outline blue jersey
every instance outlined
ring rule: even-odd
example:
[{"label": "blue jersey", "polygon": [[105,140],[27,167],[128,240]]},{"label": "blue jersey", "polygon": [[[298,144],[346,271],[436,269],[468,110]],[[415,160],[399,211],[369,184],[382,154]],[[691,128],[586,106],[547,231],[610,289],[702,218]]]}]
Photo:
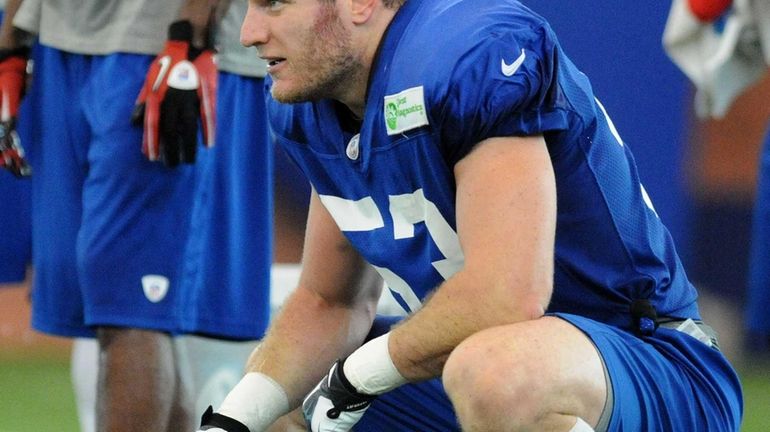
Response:
[{"label": "blue jersey", "polygon": [[[490,137],[544,135],[551,159],[557,186],[557,215],[554,292],[548,311],[573,313],[625,328],[631,324],[629,308],[634,299],[648,299],[660,315],[697,319],[696,292],[687,279],[671,239],[640,182],[633,156],[593,92],[588,80],[565,55],[547,22],[515,0],[421,1],[409,0],[399,11],[385,33],[371,71],[364,118],[358,130],[347,129],[339,103],[328,100],[292,105],[278,103],[267,96],[272,133],[310,180],[328,211],[355,248],[378,270],[405,309],[415,311],[428,293],[463,266],[463,253],[456,234],[454,165],[472,150],[475,144]],[[453,32],[443,31],[450,22]]]}]

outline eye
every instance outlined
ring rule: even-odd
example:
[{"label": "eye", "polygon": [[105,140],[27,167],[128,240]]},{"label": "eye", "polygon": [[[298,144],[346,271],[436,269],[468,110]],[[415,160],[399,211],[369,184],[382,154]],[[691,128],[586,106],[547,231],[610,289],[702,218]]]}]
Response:
[{"label": "eye", "polygon": [[270,11],[274,11],[278,10],[284,6],[286,2],[283,0],[265,0],[265,5],[266,9]]}]

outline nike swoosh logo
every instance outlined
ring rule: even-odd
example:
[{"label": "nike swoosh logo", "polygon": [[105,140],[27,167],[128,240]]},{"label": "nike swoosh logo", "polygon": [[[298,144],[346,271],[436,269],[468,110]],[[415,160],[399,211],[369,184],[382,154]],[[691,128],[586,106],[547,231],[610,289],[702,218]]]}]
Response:
[{"label": "nike swoosh logo", "polygon": [[158,60],[160,67],[159,72],[153,84],[152,89],[153,92],[157,91],[166,75],[171,64],[171,57],[167,55],[162,57]]},{"label": "nike swoosh logo", "polygon": [[523,63],[526,58],[526,55],[524,49],[521,49],[521,53],[517,59],[511,64],[506,64],[505,60],[501,58],[501,67],[502,73],[506,76],[512,76],[519,68]]}]

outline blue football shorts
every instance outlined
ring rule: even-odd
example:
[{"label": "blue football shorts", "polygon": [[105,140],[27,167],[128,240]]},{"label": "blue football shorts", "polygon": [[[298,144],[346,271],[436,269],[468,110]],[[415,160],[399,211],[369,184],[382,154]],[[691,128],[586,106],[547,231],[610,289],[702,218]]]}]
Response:
[{"label": "blue football shorts", "polygon": [[183,294],[180,289],[181,260],[187,236],[194,185],[194,170],[191,165],[170,169],[159,163],[147,161],[141,152],[142,129],[130,123],[131,113],[153,56],[128,54],[93,56],[68,53],[41,45],[36,59],[33,85],[40,95],[39,124],[40,139],[35,141],[35,162],[33,180],[33,261],[35,277],[32,295],[32,324],[35,329],[59,336],[92,336],[95,326],[131,327],[178,333],[178,314]]},{"label": "blue football shorts", "polygon": [[185,332],[236,340],[261,339],[267,327],[270,311],[270,272],[272,257],[272,226],[273,208],[272,195],[273,151],[269,142],[264,97],[264,80],[220,72],[218,82],[217,133],[214,147],[198,152],[197,173],[197,190],[193,206],[190,235],[184,260],[183,289],[187,294],[181,303],[182,327]]},{"label": "blue football shorts", "polygon": [[[652,337],[639,338],[627,332],[590,319],[568,314],[556,314],[577,327],[589,336],[599,350],[609,373],[613,394],[613,402],[608,431],[738,431],[742,414],[742,399],[740,385],[736,374],[721,353],[690,336],[672,329],[659,328]],[[438,378],[428,381],[402,386],[377,398],[356,426],[355,432],[460,431],[451,404]],[[388,331],[398,318],[378,317],[369,337],[374,337]]]},{"label": "blue football shorts", "polygon": [[[5,169],[0,169],[0,197],[2,197],[2,211],[0,211],[0,228],[2,235],[0,242],[0,284],[7,283],[18,283],[25,279],[27,268],[31,262],[31,178],[17,178]],[[22,145],[25,150],[25,158],[30,164],[34,164],[33,156],[30,151],[32,142],[35,138],[36,121],[33,117],[37,93],[31,87],[22,101],[17,117],[16,130]]]},{"label": "blue football shorts", "polygon": [[2,208],[0,212],[0,230],[2,230],[2,240],[0,240],[0,284],[21,282],[25,279],[26,269],[31,259],[30,193],[30,179],[18,179],[5,169],[0,169],[0,195],[3,201]]},{"label": "blue football shorts", "polygon": [[[770,314],[766,311],[770,301],[770,128],[766,133],[759,160],[758,183],[754,207],[751,245],[748,290],[748,297],[745,314],[746,328],[753,337],[770,337]],[[770,341],[747,341],[758,348],[770,349],[766,344]]]}]

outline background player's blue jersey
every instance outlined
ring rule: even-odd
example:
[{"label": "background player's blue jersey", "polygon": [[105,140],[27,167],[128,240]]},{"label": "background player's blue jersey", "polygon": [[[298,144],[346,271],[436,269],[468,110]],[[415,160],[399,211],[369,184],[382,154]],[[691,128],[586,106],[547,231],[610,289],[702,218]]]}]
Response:
[{"label": "background player's blue jersey", "polygon": [[[463,266],[463,256],[456,232],[453,166],[479,142],[492,137],[544,134],[551,158],[557,185],[557,220],[554,291],[548,312],[571,312],[625,328],[632,324],[628,308],[635,299],[649,299],[660,315],[697,319],[696,292],[687,279],[672,242],[639,181],[633,157],[593,92],[587,79],[564,54],[546,21],[514,0],[445,2],[409,0],[398,12],[383,38],[370,77],[365,116],[359,129],[346,129],[345,108],[333,101],[286,105],[268,98],[269,117],[275,137],[310,180],[337,224],[355,247],[378,270],[405,309],[416,310],[428,293]],[[449,33],[441,31],[447,26],[460,27]]]}]

